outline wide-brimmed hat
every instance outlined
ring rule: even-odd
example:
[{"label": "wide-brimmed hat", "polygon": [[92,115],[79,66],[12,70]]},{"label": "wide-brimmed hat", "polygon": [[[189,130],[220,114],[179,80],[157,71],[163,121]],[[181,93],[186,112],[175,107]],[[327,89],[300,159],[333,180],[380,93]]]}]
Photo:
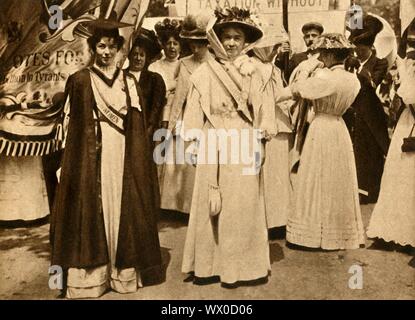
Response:
[{"label": "wide-brimmed hat", "polygon": [[323,34],[324,32],[324,28],[322,24],[317,22],[310,22],[303,25],[302,30],[303,34],[304,34],[309,31],[314,29],[318,31],[319,31],[320,34]]},{"label": "wide-brimmed hat", "polygon": [[167,41],[169,37],[173,37],[176,39],[180,39],[179,35],[182,27],[182,21],[177,19],[174,19],[166,18],[162,21],[159,21],[155,26],[154,28],[156,32],[158,37],[162,43]]},{"label": "wide-brimmed hat", "polygon": [[381,21],[371,15],[364,15],[363,18],[363,28],[357,28],[350,31],[351,33],[349,39],[353,44],[358,45],[362,45],[373,46],[376,38],[377,34],[381,32],[383,28],[383,25]]},{"label": "wide-brimmed hat", "polygon": [[86,29],[90,36],[91,35],[99,30],[117,30],[121,28],[129,27],[133,27],[134,25],[118,21],[117,15],[115,11],[112,11],[109,17],[107,18],[101,17],[97,19],[81,23],[81,25]]},{"label": "wide-brimmed hat", "polygon": [[325,49],[325,50],[344,49],[351,50],[355,48],[355,46],[341,34],[337,33],[327,33],[320,36],[316,39],[314,41],[310,48],[310,50],[318,50]]},{"label": "wide-brimmed hat", "polygon": [[193,40],[207,40],[206,30],[208,23],[210,19],[210,16],[200,14],[196,15],[189,14],[185,18],[182,25],[182,29],[180,33],[180,37],[184,39]]},{"label": "wide-brimmed hat", "polygon": [[240,9],[236,7],[229,9],[215,9],[215,15],[217,20],[213,28],[215,32],[219,35],[224,28],[231,27],[236,27],[240,28],[244,31],[247,43],[252,43],[257,41],[263,37],[263,32],[255,22],[252,18],[249,10]]},{"label": "wide-brimmed hat", "polygon": [[161,53],[162,48],[154,31],[143,28],[141,28],[139,33],[138,34],[134,39],[132,47],[139,46],[144,48],[149,56],[149,60],[151,60],[157,56]]}]

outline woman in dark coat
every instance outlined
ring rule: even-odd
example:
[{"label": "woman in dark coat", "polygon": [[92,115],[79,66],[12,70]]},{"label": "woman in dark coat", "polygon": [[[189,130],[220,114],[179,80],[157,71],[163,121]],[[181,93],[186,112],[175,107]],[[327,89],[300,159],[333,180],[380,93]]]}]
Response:
[{"label": "woman in dark coat", "polygon": [[[155,72],[148,71],[148,66],[161,54],[161,47],[158,42],[156,34],[153,31],[141,28],[140,32],[133,42],[132,48],[129,55],[129,67],[124,72],[124,80],[127,85],[127,95],[133,105],[137,104],[142,106],[147,129],[149,144],[153,150],[155,146],[153,136],[156,131],[161,128],[162,115],[162,111],[166,103],[166,89],[165,84],[161,75]],[[152,166],[152,177],[155,199],[159,208],[160,206],[160,192],[157,174],[157,170],[156,166]],[[152,155],[148,156],[153,159]]]},{"label": "woman in dark coat", "polygon": [[381,22],[372,16],[367,16],[364,20],[364,24],[363,29],[352,30],[350,39],[356,47],[356,52],[361,66],[357,73],[361,86],[360,92],[349,111],[344,115],[344,119],[351,135],[355,154],[359,188],[361,192],[360,197],[362,203],[376,203],[378,198],[385,160],[388,150],[390,140],[388,134],[387,117],[385,113],[381,102],[376,93],[377,88],[386,76],[388,64],[386,59],[380,59],[376,57],[376,53],[373,49],[373,45],[377,34],[382,30],[383,26]]},{"label": "woman in dark coat", "polygon": [[158,198],[155,194],[155,165],[152,158],[152,148],[148,139],[148,122],[145,115],[146,108],[141,98],[138,104],[126,94],[127,82],[115,65],[115,56],[122,46],[123,40],[113,22],[104,21],[93,21],[94,33],[87,41],[93,53],[93,65],[77,72],[68,78],[66,89],[67,100],[65,107],[65,147],[62,164],[61,179],[57,194],[51,221],[52,265],[61,266],[66,272],[66,297],[73,298],[98,297],[110,288],[120,293],[135,292],[139,287],[154,284],[163,281],[161,254],[157,228]]},{"label": "woman in dark coat", "polygon": [[[148,66],[161,54],[161,47],[158,42],[156,34],[152,31],[142,28],[134,41],[129,56],[129,67],[125,70],[124,75],[130,84],[129,89],[134,87],[133,91],[138,90],[143,99],[144,114],[146,119],[149,136],[152,142],[153,134],[161,125],[161,117],[162,111],[166,102],[166,89],[164,81],[160,74],[148,70]],[[131,97],[134,101],[134,96]]]}]

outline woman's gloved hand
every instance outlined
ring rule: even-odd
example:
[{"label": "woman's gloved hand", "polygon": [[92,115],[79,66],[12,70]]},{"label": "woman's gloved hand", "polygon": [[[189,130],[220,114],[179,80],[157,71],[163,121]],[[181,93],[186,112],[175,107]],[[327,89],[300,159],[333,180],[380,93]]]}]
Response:
[{"label": "woman's gloved hand", "polygon": [[217,216],[221,211],[222,207],[222,203],[220,190],[219,186],[209,184],[208,196],[209,200],[209,212],[211,217]]}]

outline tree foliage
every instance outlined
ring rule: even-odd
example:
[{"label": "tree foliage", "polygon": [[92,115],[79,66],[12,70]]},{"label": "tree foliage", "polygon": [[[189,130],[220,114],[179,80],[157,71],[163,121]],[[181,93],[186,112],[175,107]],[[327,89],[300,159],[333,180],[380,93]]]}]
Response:
[{"label": "tree foliage", "polygon": [[150,2],[147,16],[150,17],[157,17],[168,16],[168,8],[164,6],[164,0],[150,0]]}]

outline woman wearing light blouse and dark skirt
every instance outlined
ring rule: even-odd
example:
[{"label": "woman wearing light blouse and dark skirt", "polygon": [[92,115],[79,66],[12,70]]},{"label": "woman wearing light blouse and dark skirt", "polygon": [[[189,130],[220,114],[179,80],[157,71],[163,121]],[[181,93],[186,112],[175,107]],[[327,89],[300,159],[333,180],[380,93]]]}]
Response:
[{"label": "woman wearing light blouse and dark skirt", "polygon": [[144,112],[147,124],[147,128],[150,141],[153,145],[153,135],[157,129],[161,128],[162,115],[163,109],[166,103],[166,87],[162,77],[159,73],[148,70],[149,65],[161,54],[161,48],[158,42],[156,34],[152,31],[141,27],[140,33],[136,37],[133,42],[132,48],[129,55],[129,66],[125,71],[129,86],[130,92],[137,90],[141,93],[142,102],[145,109]]}]

